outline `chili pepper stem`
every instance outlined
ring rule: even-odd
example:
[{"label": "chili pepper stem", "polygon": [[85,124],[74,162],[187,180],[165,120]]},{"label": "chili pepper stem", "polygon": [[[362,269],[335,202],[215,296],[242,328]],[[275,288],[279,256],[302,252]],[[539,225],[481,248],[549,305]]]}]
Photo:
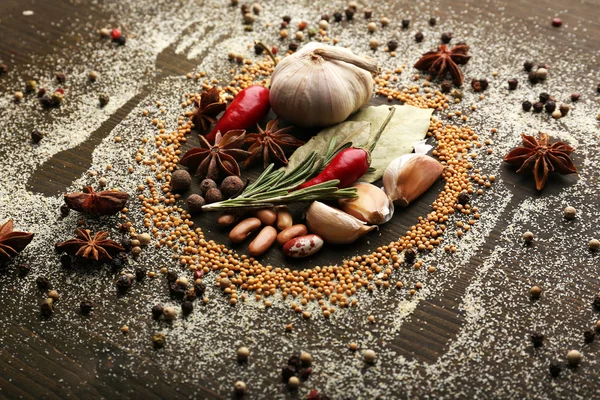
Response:
[{"label": "chili pepper stem", "polygon": [[373,151],[377,143],[386,127],[391,120],[396,110],[394,106],[389,108],[390,111],[388,115],[384,121],[381,125],[378,131],[374,137],[364,146],[364,148],[369,154],[370,155]]},{"label": "chili pepper stem", "polygon": [[265,44],[258,40],[255,40],[255,45],[257,45],[263,49],[269,56],[273,61],[274,62],[274,66],[276,67],[278,63],[273,53],[272,52]]}]

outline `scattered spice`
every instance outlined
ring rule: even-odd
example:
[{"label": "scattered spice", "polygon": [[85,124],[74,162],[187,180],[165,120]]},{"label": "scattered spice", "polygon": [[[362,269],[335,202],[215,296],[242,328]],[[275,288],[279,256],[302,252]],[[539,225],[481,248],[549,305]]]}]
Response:
[{"label": "scattered spice", "polygon": [[573,220],[576,217],[577,211],[575,208],[576,207],[568,206],[563,210],[563,215],[565,219],[569,220]]},{"label": "scattered spice", "polygon": [[545,338],[545,336],[544,335],[540,333],[535,332],[531,334],[531,340],[534,347],[541,347]]},{"label": "scattered spice", "polygon": [[555,378],[559,376],[562,370],[562,366],[561,363],[555,360],[554,360],[550,362],[549,367],[549,371],[551,375],[551,376]]},{"label": "scattered spice", "polygon": [[529,293],[531,298],[535,300],[539,299],[541,295],[542,291],[541,287],[536,285],[531,287]]},{"label": "scattered spice", "polygon": [[166,339],[165,335],[161,333],[156,333],[158,334],[153,335],[152,340],[153,345],[155,349],[159,349],[164,347],[166,343]]},{"label": "scattered spice", "polygon": [[424,34],[420,31],[415,34],[415,40],[417,43],[421,43],[424,39]]},{"label": "scattered spice", "polygon": [[83,315],[87,315],[88,314],[92,311],[93,305],[93,303],[92,302],[88,300],[83,300],[85,301],[81,301],[80,306],[80,311]]}]

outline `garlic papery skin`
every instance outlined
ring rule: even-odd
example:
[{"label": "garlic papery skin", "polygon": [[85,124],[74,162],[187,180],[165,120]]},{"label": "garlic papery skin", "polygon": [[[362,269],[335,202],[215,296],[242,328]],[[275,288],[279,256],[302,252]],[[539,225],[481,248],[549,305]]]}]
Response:
[{"label": "garlic papery skin", "polygon": [[350,244],[370,231],[377,228],[376,224],[369,226],[353,216],[315,200],[309,207],[306,213],[306,220],[309,232],[319,235],[325,242],[335,244]]},{"label": "garlic papery skin", "polygon": [[340,209],[345,212],[368,224],[372,224],[379,225],[389,221],[393,217],[394,207],[393,203],[382,189],[372,184],[364,182],[360,182],[353,185],[352,187],[356,188],[358,197],[356,198],[339,199]]},{"label": "garlic papery skin", "polygon": [[384,173],[383,182],[385,192],[394,203],[401,206],[407,206],[432,186],[435,181],[439,178],[444,169],[443,165],[435,159],[424,154],[413,154],[415,153],[401,156],[395,159],[389,164]]},{"label": "garlic papery skin", "polygon": [[277,116],[297,126],[308,127],[326,127],[343,121],[371,99],[373,90],[373,79],[371,74],[379,71],[375,61],[355,55],[349,50],[315,42],[311,42],[293,54],[286,57],[278,63],[271,77],[270,96],[271,107]]}]

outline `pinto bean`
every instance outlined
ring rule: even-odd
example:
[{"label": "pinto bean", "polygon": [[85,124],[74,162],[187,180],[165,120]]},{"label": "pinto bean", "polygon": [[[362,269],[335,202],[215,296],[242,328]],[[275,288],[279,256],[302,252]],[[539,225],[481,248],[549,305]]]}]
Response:
[{"label": "pinto bean", "polygon": [[277,207],[277,228],[282,231],[292,226],[293,224],[293,219],[291,214],[289,210],[286,206],[279,206],[281,207]]},{"label": "pinto bean", "polygon": [[274,242],[277,236],[277,232],[275,228],[271,226],[265,226],[259,233],[256,237],[250,244],[248,248],[251,256],[256,257],[261,255],[269,249]]},{"label": "pinto bean", "polygon": [[277,219],[277,214],[274,210],[270,209],[262,209],[255,212],[254,215],[261,221],[263,225],[268,225],[270,226],[275,225],[274,224]]},{"label": "pinto bean", "polygon": [[231,242],[236,243],[240,243],[246,239],[251,233],[257,230],[261,225],[261,221],[257,218],[251,217],[241,221],[230,231],[229,238]]},{"label": "pinto bean", "polygon": [[238,217],[232,214],[227,214],[225,213],[220,216],[217,221],[220,226],[229,226],[233,225],[236,221]]},{"label": "pinto bean", "polygon": [[304,224],[298,224],[287,228],[280,232],[277,236],[277,241],[282,247],[286,243],[292,239],[296,237],[305,235],[308,233],[307,228]]},{"label": "pinto bean", "polygon": [[283,250],[287,257],[298,258],[307,257],[314,254],[320,250],[323,246],[323,239],[317,235],[313,234],[301,236],[292,239],[283,245]]}]

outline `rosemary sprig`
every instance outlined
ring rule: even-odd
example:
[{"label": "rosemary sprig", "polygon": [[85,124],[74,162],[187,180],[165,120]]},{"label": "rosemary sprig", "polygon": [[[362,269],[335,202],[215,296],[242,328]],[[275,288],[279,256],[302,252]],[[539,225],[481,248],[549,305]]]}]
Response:
[{"label": "rosemary sprig", "polygon": [[247,186],[241,194],[234,198],[206,205],[201,208],[206,211],[222,210],[229,211],[242,208],[262,208],[271,207],[277,204],[285,204],[293,202],[305,202],[317,200],[345,198],[352,198],[357,197],[355,188],[337,189],[338,180],[333,180],[298,190],[294,190],[320,170],[327,159],[319,159],[314,151],[308,157],[306,161],[287,173],[284,168],[273,170],[274,164],[269,165],[253,183]]}]

